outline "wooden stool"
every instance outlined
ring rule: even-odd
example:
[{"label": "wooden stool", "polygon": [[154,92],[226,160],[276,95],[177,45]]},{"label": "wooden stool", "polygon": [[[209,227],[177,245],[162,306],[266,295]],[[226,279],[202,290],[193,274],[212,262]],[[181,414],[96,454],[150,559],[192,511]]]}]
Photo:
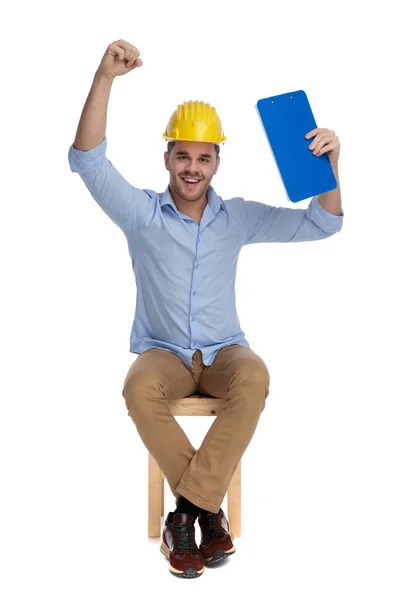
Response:
[{"label": "wooden stool", "polygon": [[[160,518],[164,516],[164,482],[165,476],[159,467],[156,461],[149,451],[148,460],[148,537],[160,537],[161,530],[160,523]],[[218,414],[225,401],[219,398],[211,397],[200,395],[192,395],[187,397],[168,402],[168,404],[171,414],[175,416],[214,416]],[[228,490],[228,518],[230,530],[234,537],[240,537],[241,533],[241,462],[239,462],[230,483]]]}]

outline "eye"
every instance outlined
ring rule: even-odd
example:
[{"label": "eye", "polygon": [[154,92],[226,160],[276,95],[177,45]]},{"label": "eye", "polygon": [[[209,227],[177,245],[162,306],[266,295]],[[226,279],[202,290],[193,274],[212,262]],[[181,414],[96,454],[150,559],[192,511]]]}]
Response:
[{"label": "eye", "polygon": [[207,162],[209,162],[209,160],[204,157],[201,157],[200,161],[201,160]]}]

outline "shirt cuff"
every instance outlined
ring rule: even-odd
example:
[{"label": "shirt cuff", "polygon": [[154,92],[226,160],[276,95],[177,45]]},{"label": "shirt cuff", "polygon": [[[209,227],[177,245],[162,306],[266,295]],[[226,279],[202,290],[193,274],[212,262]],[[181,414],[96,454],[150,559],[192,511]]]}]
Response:
[{"label": "shirt cuff", "polygon": [[82,151],[78,150],[71,145],[68,154],[69,165],[72,172],[85,173],[89,172],[101,167],[104,161],[107,143],[107,136],[105,136],[102,142],[97,146],[87,151]]},{"label": "shirt cuff", "polygon": [[318,196],[314,196],[311,201],[306,211],[307,217],[311,220],[323,230],[330,233],[335,233],[341,230],[342,227],[344,212],[342,208],[341,215],[334,215],[321,206],[318,200]]}]

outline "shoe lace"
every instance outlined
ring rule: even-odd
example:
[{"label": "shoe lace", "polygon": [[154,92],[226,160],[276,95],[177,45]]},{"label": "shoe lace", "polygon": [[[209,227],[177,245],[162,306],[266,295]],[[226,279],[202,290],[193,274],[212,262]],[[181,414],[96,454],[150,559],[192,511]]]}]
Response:
[{"label": "shoe lace", "polygon": [[195,549],[195,543],[194,530],[193,526],[186,525],[182,524],[183,525],[174,525],[174,529],[178,532],[178,538],[179,548],[186,551],[191,551]]}]

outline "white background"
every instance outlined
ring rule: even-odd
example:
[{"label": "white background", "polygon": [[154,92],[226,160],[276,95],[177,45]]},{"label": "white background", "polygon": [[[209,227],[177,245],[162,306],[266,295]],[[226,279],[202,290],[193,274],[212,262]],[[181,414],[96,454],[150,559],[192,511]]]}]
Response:
[{"label": "white background", "polygon": [[[0,594],[3,599],[124,600],[142,595],[169,598],[180,594],[240,597],[251,587],[270,600],[399,599],[399,403],[398,234],[399,214],[398,171],[399,141],[397,80],[398,32],[392,2],[274,2],[117,2],[83,1],[22,3],[3,19],[2,165],[1,186],[1,474]],[[236,541],[237,553],[219,569],[208,570],[201,578],[184,583],[170,575],[157,541],[147,539],[147,453],[127,412],[121,392],[126,372],[137,356],[128,351],[137,293],[125,236],[99,208],[77,174],[70,171],[67,156],[95,72],[109,43],[122,38],[139,48],[144,66],[114,81],[109,105],[107,156],[132,185],[163,191],[169,182],[163,162],[164,141],[161,136],[171,113],[183,100],[203,100],[217,107],[227,138],[213,186],[224,199],[236,196],[278,206],[290,206],[254,104],[261,98],[304,88],[319,126],[335,130],[341,142],[339,170],[345,216],[342,231],[327,240],[298,244],[257,244],[244,247],[239,258],[236,289],[239,320],[253,350],[263,358],[271,372],[271,393],[255,434],[243,458],[242,537]],[[199,445],[212,420],[180,419],[193,443]],[[176,507],[168,487],[166,511]]]}]

